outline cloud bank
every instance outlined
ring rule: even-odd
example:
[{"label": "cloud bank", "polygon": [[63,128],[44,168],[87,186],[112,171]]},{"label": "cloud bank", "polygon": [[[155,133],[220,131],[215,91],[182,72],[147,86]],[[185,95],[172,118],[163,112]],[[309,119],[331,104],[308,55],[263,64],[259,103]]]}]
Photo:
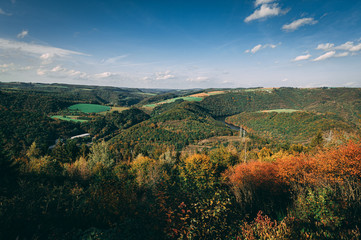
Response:
[{"label": "cloud bank", "polygon": [[38,55],[42,56],[46,56],[43,54],[47,54],[48,56],[52,56],[56,55],[59,56],[80,55],[86,56],[87,55],[83,53],[65,49],[48,46],[41,45],[23,42],[4,39],[0,37],[0,49],[4,50],[19,51],[25,53]]}]

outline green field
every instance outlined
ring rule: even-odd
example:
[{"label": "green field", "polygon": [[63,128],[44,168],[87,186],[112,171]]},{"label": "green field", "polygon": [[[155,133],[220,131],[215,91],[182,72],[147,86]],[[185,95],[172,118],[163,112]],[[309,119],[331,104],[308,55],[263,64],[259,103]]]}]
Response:
[{"label": "green field", "polygon": [[75,111],[80,111],[84,113],[96,113],[103,112],[107,111],[111,109],[111,107],[107,106],[100,105],[96,104],[76,104],[71,106],[67,109]]},{"label": "green field", "polygon": [[160,102],[155,104],[150,104],[142,106],[144,107],[153,108],[158,105],[160,104],[171,103],[177,101],[175,100],[183,99],[184,101],[188,101],[193,102],[198,101],[198,102],[203,100],[203,97],[195,97],[188,96],[184,97],[180,97],[169,99],[165,101]]},{"label": "green field", "polygon": [[87,122],[88,120],[79,119],[75,118],[77,116],[68,116],[54,115],[56,116],[51,116],[52,119],[57,119],[65,121],[80,122]]},{"label": "green field", "polygon": [[283,113],[291,113],[296,112],[301,110],[291,109],[274,109],[272,110],[263,110],[258,112],[268,112],[266,113],[270,112]]},{"label": "green field", "polygon": [[179,97],[171,99],[166,100],[166,101],[160,103],[171,103],[177,101],[175,100],[183,99],[185,101],[201,101],[204,99],[201,97],[192,97],[189,96],[185,97]]}]

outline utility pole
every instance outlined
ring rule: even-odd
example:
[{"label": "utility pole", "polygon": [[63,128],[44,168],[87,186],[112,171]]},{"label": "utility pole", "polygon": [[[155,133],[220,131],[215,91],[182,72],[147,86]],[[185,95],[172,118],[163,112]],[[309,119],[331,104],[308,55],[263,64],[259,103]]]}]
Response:
[{"label": "utility pole", "polygon": [[245,144],[245,155],[244,153],[245,157],[244,155],[245,159],[244,162],[248,161],[247,160],[247,140],[248,139],[244,138]]},{"label": "utility pole", "polygon": [[240,127],[240,135],[241,141],[242,139],[245,143],[244,148],[244,158],[245,156],[244,162],[248,161],[247,160],[247,145],[246,132],[244,128],[243,129],[241,125]]}]

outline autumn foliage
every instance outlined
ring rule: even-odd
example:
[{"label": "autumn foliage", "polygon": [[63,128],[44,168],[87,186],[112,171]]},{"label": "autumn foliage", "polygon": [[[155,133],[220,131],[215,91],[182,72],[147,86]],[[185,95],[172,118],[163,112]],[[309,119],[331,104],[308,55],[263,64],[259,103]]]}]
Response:
[{"label": "autumn foliage", "polygon": [[246,186],[249,182],[256,188],[261,187],[275,192],[279,186],[285,185],[289,186],[297,184],[306,185],[318,185],[328,183],[342,183],[350,179],[358,181],[361,180],[361,143],[350,142],[346,145],[338,147],[340,148],[326,151],[320,151],[315,154],[311,154],[289,155],[276,160],[275,162],[252,161],[247,163],[242,163],[227,171],[226,175],[228,175],[229,183],[235,186]]}]

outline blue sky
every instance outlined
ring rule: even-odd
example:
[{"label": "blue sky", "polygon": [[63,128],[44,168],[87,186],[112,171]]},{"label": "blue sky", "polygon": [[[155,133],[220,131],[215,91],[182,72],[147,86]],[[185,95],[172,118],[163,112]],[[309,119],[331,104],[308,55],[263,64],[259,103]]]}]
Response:
[{"label": "blue sky", "polygon": [[156,88],[262,87],[318,87],[322,86],[339,87],[361,87],[361,0],[234,0],[212,1],[195,0],[191,1],[169,0],[119,0],[89,1],[77,0],[50,1],[40,0],[1,0],[0,8],[0,81],[7,82],[11,81],[103,85],[123,87]]}]

